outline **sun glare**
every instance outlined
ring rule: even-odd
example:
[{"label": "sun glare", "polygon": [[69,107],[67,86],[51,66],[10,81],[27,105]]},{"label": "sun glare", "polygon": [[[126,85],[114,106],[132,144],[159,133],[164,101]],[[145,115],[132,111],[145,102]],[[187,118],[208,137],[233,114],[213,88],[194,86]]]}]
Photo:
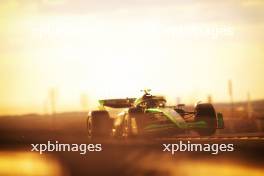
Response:
[{"label": "sun glare", "polygon": [[[212,93],[214,101],[228,101],[229,97],[227,93],[227,81],[232,78],[237,91],[236,96],[239,101],[245,100],[248,91],[252,91],[252,99],[259,99],[263,97],[262,89],[264,85],[260,85],[264,80],[257,75],[262,74],[263,56],[263,46],[259,44],[262,26],[258,24],[250,25],[242,23],[237,24],[230,22],[205,20],[200,22],[194,16],[207,17],[207,12],[201,11],[194,11],[193,20],[189,14],[175,13],[174,7],[166,8],[157,6],[151,7],[124,8],[105,12],[97,11],[89,13],[57,13],[39,12],[35,4],[25,9],[16,5],[8,5],[1,14],[7,16],[0,21],[5,28],[0,29],[0,33],[6,45],[1,45],[3,50],[0,68],[2,80],[1,84],[6,84],[2,87],[0,103],[4,106],[0,109],[1,113],[10,108],[28,104],[24,111],[36,111],[41,112],[43,102],[47,99],[49,89],[54,88],[58,90],[61,110],[80,108],[80,94],[86,94],[93,103],[99,98],[105,98],[137,96],[141,88],[152,88],[155,92],[167,95],[174,104],[178,96],[186,103],[193,103],[199,100],[205,100],[208,95]],[[180,12],[188,10],[188,6],[176,6]],[[17,13],[11,15],[11,11],[16,9]],[[246,73],[248,67],[255,68]],[[60,3],[53,6],[56,7],[61,5]],[[256,31],[252,37],[252,30]],[[199,7],[190,6],[195,9]],[[20,87],[19,91],[16,87]]]}]

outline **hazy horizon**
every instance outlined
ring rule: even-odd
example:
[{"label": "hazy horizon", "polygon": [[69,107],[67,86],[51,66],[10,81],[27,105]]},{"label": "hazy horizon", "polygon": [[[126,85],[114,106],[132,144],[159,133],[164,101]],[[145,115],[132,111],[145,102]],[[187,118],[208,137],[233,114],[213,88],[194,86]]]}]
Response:
[{"label": "hazy horizon", "polygon": [[128,0],[124,1],[111,0],[107,1],[102,0],[98,1],[42,0],[31,1],[27,0],[2,0],[0,4],[0,85],[0,114],[18,114],[34,112],[42,113],[49,102],[49,91],[53,88],[57,90],[57,111],[72,111],[82,109],[80,96],[85,93],[88,103],[95,107],[95,101],[99,98],[109,98],[136,97],[140,95],[140,90],[144,88],[152,88],[153,92],[167,96],[170,103],[175,103],[178,96],[182,102],[187,104],[194,103],[199,100],[206,101],[209,94],[213,97],[213,102],[229,102],[228,85],[228,80],[232,80],[234,101],[246,101],[248,92],[250,93],[251,100],[264,99],[264,79],[263,75],[264,61],[264,1],[258,0],[249,1],[245,0],[217,1],[202,0],[198,2],[190,0],[186,1],[158,0],[151,2],[147,0],[137,1]]}]

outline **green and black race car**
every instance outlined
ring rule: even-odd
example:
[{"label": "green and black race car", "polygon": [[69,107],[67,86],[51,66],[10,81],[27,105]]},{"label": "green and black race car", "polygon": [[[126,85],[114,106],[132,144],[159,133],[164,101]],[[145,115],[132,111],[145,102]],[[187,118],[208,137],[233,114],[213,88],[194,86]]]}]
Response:
[{"label": "green and black race car", "polygon": [[180,104],[176,106],[166,106],[166,99],[162,96],[154,96],[149,93],[150,90],[144,90],[145,93],[142,97],[138,98],[115,99],[99,100],[99,110],[89,112],[87,119],[87,129],[89,138],[106,137],[110,137],[125,138],[135,136],[173,136],[173,135],[185,133],[190,130],[195,131],[202,136],[208,136],[213,135],[216,131],[216,129],[221,129],[224,127],[224,123],[222,114],[216,112],[212,104],[207,103],[201,104],[203,103],[197,104],[193,111],[191,112],[184,110],[184,105]]}]

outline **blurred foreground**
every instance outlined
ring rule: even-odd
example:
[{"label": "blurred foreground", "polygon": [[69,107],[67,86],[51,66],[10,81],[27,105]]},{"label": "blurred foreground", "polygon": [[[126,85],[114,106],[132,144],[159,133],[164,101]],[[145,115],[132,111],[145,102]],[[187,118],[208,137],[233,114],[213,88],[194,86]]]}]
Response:
[{"label": "blurred foreground", "polygon": [[[219,131],[216,135],[209,138],[204,137],[202,138],[193,133],[188,134],[188,136],[172,136],[168,138],[150,139],[146,140],[142,139],[122,140],[111,139],[97,142],[103,144],[103,151],[98,153],[89,152],[85,155],[81,155],[77,152],[50,152],[43,155],[34,152],[30,152],[32,143],[47,143],[47,141],[58,141],[61,143],[74,143],[79,144],[84,143],[88,143],[86,132],[86,113],[64,113],[53,116],[28,115],[16,117],[2,117],[0,125],[0,175],[26,175],[43,176],[78,175],[157,175],[204,176],[208,175],[223,176],[232,176],[236,175],[243,176],[262,176],[264,172],[263,152],[264,142],[263,124],[262,120],[250,119],[226,119],[226,128]],[[189,140],[195,143],[233,143],[235,147],[235,152],[222,152],[217,155],[213,155],[206,152],[178,152],[174,155],[162,152],[163,148],[161,144],[176,143],[180,140]]]}]

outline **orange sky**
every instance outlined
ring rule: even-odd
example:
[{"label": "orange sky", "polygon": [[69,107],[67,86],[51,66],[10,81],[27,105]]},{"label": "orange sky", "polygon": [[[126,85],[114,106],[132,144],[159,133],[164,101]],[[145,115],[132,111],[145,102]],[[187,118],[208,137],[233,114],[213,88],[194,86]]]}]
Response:
[{"label": "orange sky", "polygon": [[263,75],[264,61],[264,2],[260,0],[249,0],[213,1],[209,0],[195,1],[189,1],[159,0],[151,2],[147,0],[133,1],[102,0],[98,1],[42,0],[1,0],[0,6],[0,114],[8,114],[34,112],[42,113],[45,106],[49,109],[48,90],[54,88],[58,91],[57,111],[81,110],[80,95],[87,94],[89,104],[93,104],[97,98],[136,96],[140,95],[139,90],[146,87],[153,89],[154,93],[160,93],[166,95],[171,103],[175,102],[177,96],[186,103],[193,103],[199,100],[205,100],[209,93],[213,96],[213,101],[228,101],[227,83],[228,79],[233,79],[234,95],[235,102],[246,100],[248,90],[251,94],[252,99],[264,99],[264,79]]}]

